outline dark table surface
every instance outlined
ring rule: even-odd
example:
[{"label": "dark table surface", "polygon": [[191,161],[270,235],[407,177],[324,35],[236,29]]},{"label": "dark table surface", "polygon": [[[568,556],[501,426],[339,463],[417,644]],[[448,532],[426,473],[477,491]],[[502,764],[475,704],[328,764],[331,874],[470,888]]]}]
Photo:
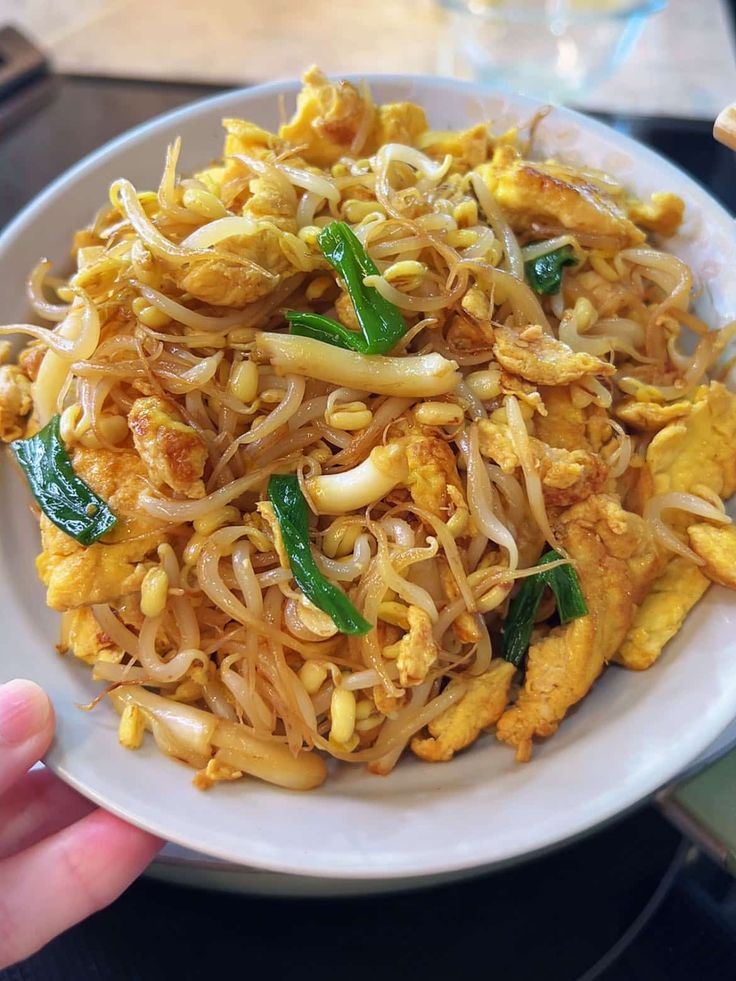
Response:
[{"label": "dark table surface", "polygon": [[[646,807],[554,854],[500,873],[426,891],[374,898],[327,900],[282,900],[224,895],[139,880],[114,905],[53,941],[39,955],[0,973],[0,981],[86,981],[90,979],[216,979],[239,975],[310,980],[343,973],[353,981],[374,981],[378,978],[462,979],[480,977],[552,981],[669,981],[694,978],[704,981],[736,978],[736,887],[731,879],[692,847],[651,807]],[[55,176],[100,144],[147,118],[216,91],[212,87],[46,76],[29,84],[0,100],[0,226],[4,224]],[[733,155],[712,141],[709,123],[609,116],[605,121],[654,147],[694,175],[732,210],[736,212],[736,172]]]}]

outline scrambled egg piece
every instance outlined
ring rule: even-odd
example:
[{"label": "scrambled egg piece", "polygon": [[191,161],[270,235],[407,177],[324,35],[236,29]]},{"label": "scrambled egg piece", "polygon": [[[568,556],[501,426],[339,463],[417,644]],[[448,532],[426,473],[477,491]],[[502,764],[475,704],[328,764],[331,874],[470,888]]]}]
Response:
[{"label": "scrambled egg piece", "polygon": [[548,411],[541,395],[536,386],[502,369],[500,375],[500,387],[502,395],[513,394],[523,404],[528,406],[535,412],[542,416],[546,416]]},{"label": "scrambled egg piece", "polygon": [[[280,523],[275,513],[273,506],[270,501],[258,501],[257,506],[258,515],[262,520],[265,527],[267,527],[273,542],[273,546],[278,556],[281,567],[286,570],[290,570],[290,564],[288,554],[285,547],[282,535]],[[264,533],[261,529],[257,530]]]},{"label": "scrambled egg piece", "polygon": [[342,156],[350,153],[352,144],[364,124],[366,111],[371,114],[370,130],[375,125],[376,109],[370,105],[350,82],[331,83],[318,68],[313,66],[303,75],[303,87],[297,97],[296,113],[290,121],[280,127],[279,136],[294,145],[299,146],[306,161],[320,167],[328,167]]},{"label": "scrambled egg piece", "polygon": [[422,133],[415,142],[418,148],[434,159],[442,160],[449,153],[462,171],[475,168],[487,160],[490,146],[488,127],[484,124],[478,124],[464,131],[430,131]]},{"label": "scrambled egg piece", "polygon": [[118,523],[105,537],[105,542],[99,541],[88,547],[83,547],[41,515],[40,524],[43,550],[36,561],[39,576],[47,588],[47,603],[51,608],[62,611],[90,604],[109,603],[138,590],[147,568],[144,559],[167,539],[159,521],[138,514],[139,496],[145,488],[145,470],[138,454],[131,450],[115,451],[77,447],[72,459],[75,472],[106,501],[118,519]]},{"label": "scrambled egg piece", "polygon": [[658,566],[659,556],[648,525],[639,517],[622,509],[616,496],[595,495],[563,512],[556,524],[555,532],[575,564],[590,614],[554,628],[541,640],[530,647],[523,687],[515,704],[502,715],[498,723],[497,738],[515,748],[518,761],[530,759],[534,736],[547,737],[554,733],[570,707],[582,699],[621,644]]},{"label": "scrambled egg piece", "polygon": [[34,341],[22,350],[17,357],[18,365],[31,382],[36,380],[40,367],[48,349],[44,343]]},{"label": "scrambled egg piece", "polygon": [[690,526],[687,530],[690,546],[704,561],[701,571],[711,580],[732,589],[736,589],[736,528],[732,525],[712,525],[706,522],[699,522]]},{"label": "scrambled egg piece", "polygon": [[245,238],[248,248],[248,256],[270,272],[286,273],[289,267],[282,252],[278,236],[274,233],[273,228],[292,233],[297,232],[296,209],[297,203],[295,194],[287,194],[281,184],[272,180],[266,175],[254,178],[249,184],[250,196],[243,205],[242,214],[262,223],[254,236]]},{"label": "scrambled egg piece", "polygon": [[[507,705],[512,681],[516,670],[512,664],[501,659],[494,659],[484,674],[471,678],[466,692],[457,704],[453,705],[429,724],[430,737],[424,738],[417,736],[411,741],[411,750],[425,761],[447,761],[453,758],[454,753],[472,744],[477,738],[482,730],[496,723]],[[459,685],[458,681],[451,681],[450,686]]]},{"label": "scrambled egg piece", "polygon": [[687,614],[701,598],[710,584],[708,579],[690,560],[675,555],[668,562],[664,570],[653,583],[650,590],[637,610],[630,628],[615,658],[617,662],[632,670],[646,670],[657,660],[667,642],[678,632]]},{"label": "scrambled egg piece", "polygon": [[[536,461],[546,503],[553,506],[568,506],[602,490],[608,480],[608,468],[600,456],[585,449],[566,449],[553,446],[530,436],[530,445]],[[520,465],[507,423],[491,418],[478,420],[479,446],[482,455],[494,461],[506,473],[513,473]]]},{"label": "scrambled egg piece", "polygon": [[32,408],[32,392],[30,380],[19,366],[2,364],[0,368],[0,439],[6,442],[10,442],[23,436],[25,431],[25,418],[30,412]]},{"label": "scrambled egg piece", "polygon": [[736,491],[736,396],[718,382],[713,382],[708,386],[703,386],[695,394],[690,412],[686,419],[671,423],[654,435],[647,451],[646,460],[652,474],[655,494],[676,491],[697,493],[697,484],[706,486],[725,500]]},{"label": "scrambled egg piece", "polygon": [[634,399],[625,399],[615,409],[615,415],[633,429],[645,431],[657,431],[672,422],[683,419],[688,416],[693,404],[687,400],[665,403],[659,403],[648,401],[638,401]]},{"label": "scrambled egg piece", "polygon": [[529,328],[520,333],[507,327],[498,327],[495,332],[495,341],[493,352],[496,359],[509,373],[519,376],[538,385],[565,385],[589,375],[606,377],[615,374],[616,369],[614,365],[586,352],[576,352],[566,344],[539,329],[533,333]]},{"label": "scrambled egg piece", "polygon": [[424,681],[429,670],[437,660],[439,649],[433,637],[431,619],[423,609],[410,605],[407,612],[409,631],[396,643],[384,648],[383,657],[396,661],[399,672],[399,683],[403,688],[420,684]]},{"label": "scrambled egg piece", "polygon": [[224,148],[224,157],[227,158],[239,153],[257,158],[263,157],[271,150],[281,150],[283,142],[274,135],[251,121],[236,118],[224,118],[221,123],[226,132]]},{"label": "scrambled egg piece", "polygon": [[480,419],[477,423],[479,439],[479,448],[482,455],[495,462],[506,473],[511,473],[519,467],[519,462],[510,433],[508,424],[500,419],[492,417],[487,419]]},{"label": "scrambled egg piece", "polygon": [[643,202],[633,199],[627,202],[627,212],[629,217],[637,226],[660,234],[664,236],[671,236],[675,234],[682,222],[684,214],[684,202],[675,194],[668,192],[657,192],[651,195],[650,203]]},{"label": "scrambled egg piece", "polygon": [[545,503],[552,506],[568,506],[599,492],[605,487],[608,477],[608,468],[600,456],[581,449],[569,450],[552,447],[533,438],[531,442],[537,461],[538,469],[541,479]]},{"label": "scrambled egg piece", "polygon": [[344,81],[333,83],[316,67],[311,67],[303,77],[303,87],[297,97],[296,112],[290,121],[279,128],[279,137],[300,148],[304,161],[326,169],[345,155],[354,155],[353,147],[360,134],[365,133],[365,139],[358,152],[367,157],[384,144],[397,143],[415,146],[428,127],[424,108],[411,102],[390,103],[376,107],[350,82]]},{"label": "scrambled egg piece", "polygon": [[[453,631],[461,643],[476,644],[480,639],[480,632],[473,615],[466,610],[460,613],[453,623]],[[447,600],[451,602],[458,598],[460,593],[456,580],[445,558],[439,560],[439,573],[443,591]]]},{"label": "scrambled egg piece", "polygon": [[204,790],[208,789],[218,782],[238,780],[244,776],[243,772],[220,759],[217,753],[213,758],[209,760],[205,768],[197,772],[192,782],[197,789]]},{"label": "scrambled egg piece", "polygon": [[534,163],[524,160],[516,149],[508,144],[497,146],[491,161],[478,167],[477,171],[506,214],[514,231],[531,233],[535,238],[543,238],[555,233],[570,231],[583,241],[603,241],[612,247],[621,248],[641,244],[646,236],[627,216],[614,199],[584,176],[553,162]]},{"label": "scrambled egg piece", "polygon": [[[204,302],[212,305],[241,307],[260,299],[272,292],[280,282],[282,274],[294,271],[281,249],[279,229],[270,222],[260,222],[252,234],[235,236],[218,244],[218,248],[211,257],[194,260],[181,273],[177,270],[172,276],[179,288]],[[269,200],[267,207],[276,206]]]},{"label": "scrambled egg piece", "polygon": [[129,749],[138,749],[142,744],[146,728],[144,715],[136,704],[126,704],[122,711],[118,728],[118,738],[121,745]]},{"label": "scrambled egg piece", "polygon": [[447,340],[452,349],[459,352],[473,352],[491,347],[494,341],[494,330],[489,320],[484,321],[457,314],[452,319],[447,332]]},{"label": "scrambled egg piece", "polygon": [[66,614],[68,618],[66,632],[68,649],[77,657],[92,665],[98,660],[102,660],[114,663],[119,663],[123,656],[123,651],[112,640],[99,625],[90,607],[81,607]]},{"label": "scrambled egg piece", "polygon": [[366,146],[361,152],[365,154],[368,150],[372,152],[382,145],[389,143],[399,143],[409,145],[416,145],[420,137],[427,129],[427,121],[424,109],[420,106],[410,102],[384,104],[378,107],[376,120]]},{"label": "scrambled egg piece", "polygon": [[128,423],[133,436],[134,444],[153,482],[158,485],[165,484],[176,492],[190,498],[201,498],[206,494],[202,476],[207,456],[206,446],[194,429],[177,418],[164,400],[155,396],[138,398],[133,404],[128,415]]},{"label": "scrambled egg piece", "polygon": [[462,488],[453,451],[446,442],[437,437],[423,435],[418,432],[413,432],[403,438],[408,468],[408,476],[405,483],[415,504],[445,519],[451,506],[456,502],[450,488],[454,488],[462,497]]},{"label": "scrambled egg piece", "polygon": [[538,438],[551,446],[572,451],[580,449],[598,453],[611,437],[611,429],[605,410],[601,407],[593,404],[582,407],[574,403],[569,387],[545,387],[542,395],[547,412],[544,416],[535,418],[535,433]]}]

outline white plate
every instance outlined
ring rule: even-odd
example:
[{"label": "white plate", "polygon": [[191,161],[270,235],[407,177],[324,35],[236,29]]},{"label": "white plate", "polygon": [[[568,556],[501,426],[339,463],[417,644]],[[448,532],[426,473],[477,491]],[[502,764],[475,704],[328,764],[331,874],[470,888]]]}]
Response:
[{"label": "white plate", "polygon": [[[515,765],[512,753],[487,736],[450,764],[431,766],[408,758],[389,778],[370,777],[362,768],[344,767],[319,791],[299,796],[255,781],[222,786],[206,794],[191,788],[191,772],[147,746],[134,754],[118,746],[115,714],[106,703],[90,714],[76,709],[98,691],[84,665],[54,654],[58,617],[46,610],[32,560],[38,549],[37,530],[27,510],[24,490],[4,459],[0,474],[2,504],[0,620],[3,624],[0,677],[26,675],[42,683],[54,699],[59,731],[47,763],[73,786],[108,809],[183,846],[250,867],[319,877],[383,880],[448,873],[504,863],[546,849],[619,814],[674,777],[736,716],[736,610],[727,591],[712,587],[660,662],[642,675],[611,668],[551,741],[537,746],[531,765]],[[26,316],[22,283],[29,268],[44,254],[63,266],[73,230],[85,223],[105,198],[110,181],[124,175],[143,188],[157,184],[167,141],[183,136],[182,170],[195,169],[221,152],[221,116],[244,116],[266,126],[276,125],[280,93],[292,102],[297,83],[279,83],[217,97],[157,119],[102,148],[58,180],[17,218],[0,240],[4,322]],[[721,324],[736,314],[736,235],[730,216],[693,181],[647,149],[587,118],[560,108],[540,125],[538,151],[607,170],[642,195],[658,189],[673,189],[687,201],[688,222],[672,247],[697,271],[704,287],[703,308],[714,323]],[[371,81],[376,101],[411,99],[425,105],[433,126],[458,128],[492,117],[498,130],[534,114],[532,101],[491,93],[471,84],[427,78],[377,77]]]}]

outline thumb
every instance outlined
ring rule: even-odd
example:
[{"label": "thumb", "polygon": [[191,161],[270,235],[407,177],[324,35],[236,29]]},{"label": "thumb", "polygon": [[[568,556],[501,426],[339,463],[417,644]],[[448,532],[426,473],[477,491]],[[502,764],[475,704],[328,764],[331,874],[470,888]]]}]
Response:
[{"label": "thumb", "polygon": [[36,684],[28,680],[16,679],[0,686],[0,795],[4,792],[38,761],[52,742],[54,717],[50,701],[44,691]]}]

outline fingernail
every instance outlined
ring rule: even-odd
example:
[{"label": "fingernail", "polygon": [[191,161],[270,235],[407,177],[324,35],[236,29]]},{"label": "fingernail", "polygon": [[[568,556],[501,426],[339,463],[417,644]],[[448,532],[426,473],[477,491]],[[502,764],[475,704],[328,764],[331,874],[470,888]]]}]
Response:
[{"label": "fingernail", "polygon": [[11,745],[18,745],[40,732],[47,724],[51,711],[49,699],[41,688],[33,682],[23,679],[17,679],[0,686],[0,744]]}]

